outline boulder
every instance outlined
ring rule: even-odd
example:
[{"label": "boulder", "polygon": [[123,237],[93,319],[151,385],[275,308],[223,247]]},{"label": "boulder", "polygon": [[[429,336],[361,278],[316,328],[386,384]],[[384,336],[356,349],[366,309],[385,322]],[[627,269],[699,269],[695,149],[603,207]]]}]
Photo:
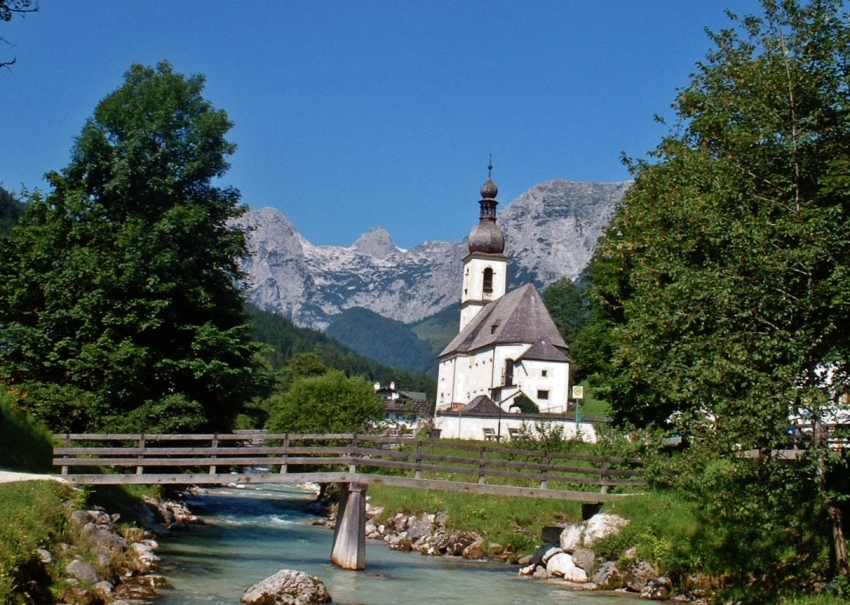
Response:
[{"label": "boulder", "polygon": [[66,573],[80,581],[95,584],[101,582],[103,578],[100,575],[93,567],[84,561],[77,559],[68,564],[65,569]]},{"label": "boulder", "polygon": [[481,559],[485,557],[485,554],[481,544],[483,543],[480,539],[465,548],[462,553],[462,556],[467,559]]},{"label": "boulder", "polygon": [[322,581],[303,572],[291,570],[282,570],[272,576],[247,589],[240,601],[252,605],[317,605],[333,601]]},{"label": "boulder", "polygon": [[550,558],[546,565],[546,570],[550,577],[562,577],[567,581],[579,583],[584,583],[588,581],[588,577],[586,572],[576,566],[571,555],[564,552],[559,552]]},{"label": "boulder", "polygon": [[659,600],[668,600],[673,593],[673,587],[672,582],[667,576],[661,576],[648,582],[641,592],[640,599]]},{"label": "boulder", "polygon": [[559,545],[564,551],[572,553],[577,548],[581,547],[584,531],[583,526],[578,524],[571,524],[563,529],[560,535]]},{"label": "boulder", "polygon": [[410,519],[407,531],[409,539],[414,542],[425,536],[430,536],[432,533],[432,524],[427,515],[423,515],[421,518],[413,517]]},{"label": "boulder", "polygon": [[628,520],[613,514],[605,514],[601,513],[593,516],[586,522],[583,540],[583,545],[588,548],[592,548],[596,544],[605,538],[618,532],[620,528],[628,524]]},{"label": "boulder", "polygon": [[621,575],[615,563],[608,561],[598,567],[593,577],[593,582],[597,584],[602,590],[614,590],[622,587],[623,583]]},{"label": "boulder", "polygon": [[631,564],[624,573],[623,580],[624,585],[630,590],[640,593],[652,579],[656,578],[657,574],[651,564],[645,561],[638,559]]},{"label": "boulder", "polygon": [[592,575],[596,565],[596,560],[594,552],[592,550],[585,548],[577,548],[572,553],[573,562],[580,568],[586,571],[588,575]]}]

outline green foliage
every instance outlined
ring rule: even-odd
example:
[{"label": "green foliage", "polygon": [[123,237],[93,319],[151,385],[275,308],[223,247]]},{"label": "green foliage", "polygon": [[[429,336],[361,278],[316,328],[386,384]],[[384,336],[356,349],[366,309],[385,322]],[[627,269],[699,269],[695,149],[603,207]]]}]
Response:
[{"label": "green foliage", "polygon": [[203,77],[183,77],[164,61],[155,68],[132,65],[122,86],[100,102],[74,145],[71,163],[60,173],[50,173],[51,193],[31,195],[27,211],[13,240],[0,240],[0,379],[19,390],[26,389],[31,396],[19,402],[54,429],[80,431],[227,430],[244,403],[264,391],[269,384],[254,357],[258,347],[251,339],[242,310],[243,298],[235,283],[242,275],[236,262],[245,252],[245,234],[230,221],[242,212],[237,190],[212,185],[228,168],[226,159],[236,148],[224,138],[231,125],[225,113],[202,98]]},{"label": "green foliage", "polygon": [[279,371],[284,371],[292,358],[300,354],[308,353],[315,354],[325,367],[341,371],[350,376],[365,376],[369,381],[387,384],[393,381],[407,390],[426,392],[428,399],[433,402],[436,390],[436,380],[422,373],[416,374],[388,367],[355,352],[318,331],[295,326],[290,320],[278,314],[263,311],[249,304],[245,309],[250,319],[253,335],[255,339],[268,345],[263,354],[272,369]]},{"label": "green foliage", "polygon": [[[843,479],[845,461],[818,442],[797,462],[778,463],[769,453],[784,444],[781,429],[793,416],[824,420],[840,393],[850,390],[850,230],[850,128],[850,89],[846,67],[850,58],[850,26],[841,1],[764,1],[763,17],[731,17],[733,27],[710,35],[715,46],[673,104],[680,121],[646,161],[629,162],[636,180],[599,244],[590,271],[594,304],[589,329],[596,355],[592,363],[604,397],[622,424],[664,427],[687,438],[692,457],[678,481],[703,497],[705,517],[720,525],[712,567],[725,568],[731,583],[771,595],[849,570],[846,561],[838,558],[833,569],[828,566],[829,538],[835,535],[835,553],[844,545],[839,505],[850,493]],[[736,453],[750,449],[761,456],[743,460]]]},{"label": "green foliage", "polygon": [[449,531],[463,530],[476,532],[485,538],[485,548],[490,541],[498,544],[515,559],[524,554],[533,553],[540,545],[540,538],[544,526],[566,521],[578,521],[581,517],[580,503],[528,498],[503,497],[487,495],[401,488],[378,485],[373,485],[368,488],[372,505],[384,507],[382,515],[378,518],[379,522],[385,521],[399,511],[414,515],[433,514],[445,510],[448,514],[446,523]]},{"label": "green foliage", "polygon": [[0,394],[0,468],[10,470],[30,472],[50,472],[54,470],[52,466],[53,435],[42,423],[36,421],[23,410],[14,406],[14,399],[10,396]]},{"label": "green foliage", "polygon": [[59,551],[52,546],[66,540],[67,519],[62,503],[70,497],[70,488],[53,482],[30,481],[0,484],[0,603],[14,605],[32,602],[31,589],[30,582],[39,580],[43,590],[50,579],[45,579],[37,548],[50,548],[54,553]]},{"label": "green foliage", "polygon": [[[590,312],[590,303],[588,298],[586,281],[574,282],[568,278],[562,277],[549,285],[542,293],[543,300],[551,316],[564,340],[572,349],[578,341],[581,333],[587,324]],[[575,380],[579,381],[583,379],[585,374],[577,360],[576,356],[572,355],[571,371]]]},{"label": "green foliage", "polygon": [[428,344],[419,339],[412,329],[401,322],[384,317],[370,310],[360,307],[348,308],[332,319],[325,332],[328,336],[337,340],[361,354],[376,360],[385,365],[414,372],[436,373],[436,361]]},{"label": "green foliage", "polygon": [[366,431],[369,425],[383,419],[385,415],[384,406],[375,392],[372,384],[363,378],[348,378],[340,371],[330,371],[323,375],[297,379],[288,391],[272,400],[272,413],[266,428],[275,433],[353,433]]},{"label": "green foliage", "polygon": [[511,409],[515,407],[519,409],[521,413],[527,414],[530,413],[539,413],[539,408],[528,396],[521,392],[520,394],[513,398],[510,405]]},{"label": "green foliage", "polygon": [[455,303],[443,310],[418,322],[412,324],[411,328],[420,340],[429,344],[432,358],[435,358],[451,341],[458,333],[460,310],[459,303]]},{"label": "green foliage", "polygon": [[0,236],[9,235],[15,225],[17,225],[25,209],[25,205],[16,199],[11,193],[0,187]]}]

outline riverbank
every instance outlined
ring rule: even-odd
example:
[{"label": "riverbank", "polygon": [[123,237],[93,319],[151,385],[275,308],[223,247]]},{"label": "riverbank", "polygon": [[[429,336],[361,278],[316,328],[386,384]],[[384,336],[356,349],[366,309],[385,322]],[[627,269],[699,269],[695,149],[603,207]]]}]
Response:
[{"label": "riverbank", "polygon": [[86,501],[87,494],[54,477],[5,471],[0,471],[0,602],[9,604],[28,603],[43,605],[59,602],[75,605],[93,605],[150,602],[157,596],[157,589],[168,585],[165,578],[156,573],[159,558],[154,552],[158,547],[157,538],[196,520],[181,505],[149,498],[148,504],[138,507],[143,526],[122,523],[121,515]]}]

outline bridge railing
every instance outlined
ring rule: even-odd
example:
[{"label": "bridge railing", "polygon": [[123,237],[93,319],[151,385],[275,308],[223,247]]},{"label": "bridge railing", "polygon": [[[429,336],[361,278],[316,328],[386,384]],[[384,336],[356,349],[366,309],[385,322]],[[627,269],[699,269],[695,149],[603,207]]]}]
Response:
[{"label": "bridge railing", "polygon": [[[242,432],[237,434],[154,435],[132,434],[57,434],[53,462],[70,481],[77,483],[200,483],[316,481],[378,483],[497,493],[498,489],[594,491],[602,494],[645,486],[640,460],[510,448],[490,443],[486,445],[359,434],[275,434]],[[469,490],[469,485],[493,487]]]}]

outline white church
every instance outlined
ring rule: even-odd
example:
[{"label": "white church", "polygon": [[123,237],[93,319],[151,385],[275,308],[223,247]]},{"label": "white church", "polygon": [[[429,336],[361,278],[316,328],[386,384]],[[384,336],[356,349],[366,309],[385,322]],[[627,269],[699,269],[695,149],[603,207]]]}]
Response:
[{"label": "white church", "polygon": [[[534,285],[528,284],[507,293],[508,257],[504,254],[505,238],[496,223],[497,189],[491,178],[481,187],[480,218],[469,235],[469,254],[463,259],[460,332],[438,356],[439,366],[436,412],[457,412],[457,430],[453,426],[454,418],[437,419],[444,436],[480,439],[482,434],[489,436],[496,430],[500,440],[507,435],[509,426],[519,426],[509,418],[518,411],[513,400],[521,393],[533,401],[542,413],[564,413],[567,409],[569,386],[569,369],[568,348]],[[479,422],[462,434],[460,417],[481,417]]]}]

